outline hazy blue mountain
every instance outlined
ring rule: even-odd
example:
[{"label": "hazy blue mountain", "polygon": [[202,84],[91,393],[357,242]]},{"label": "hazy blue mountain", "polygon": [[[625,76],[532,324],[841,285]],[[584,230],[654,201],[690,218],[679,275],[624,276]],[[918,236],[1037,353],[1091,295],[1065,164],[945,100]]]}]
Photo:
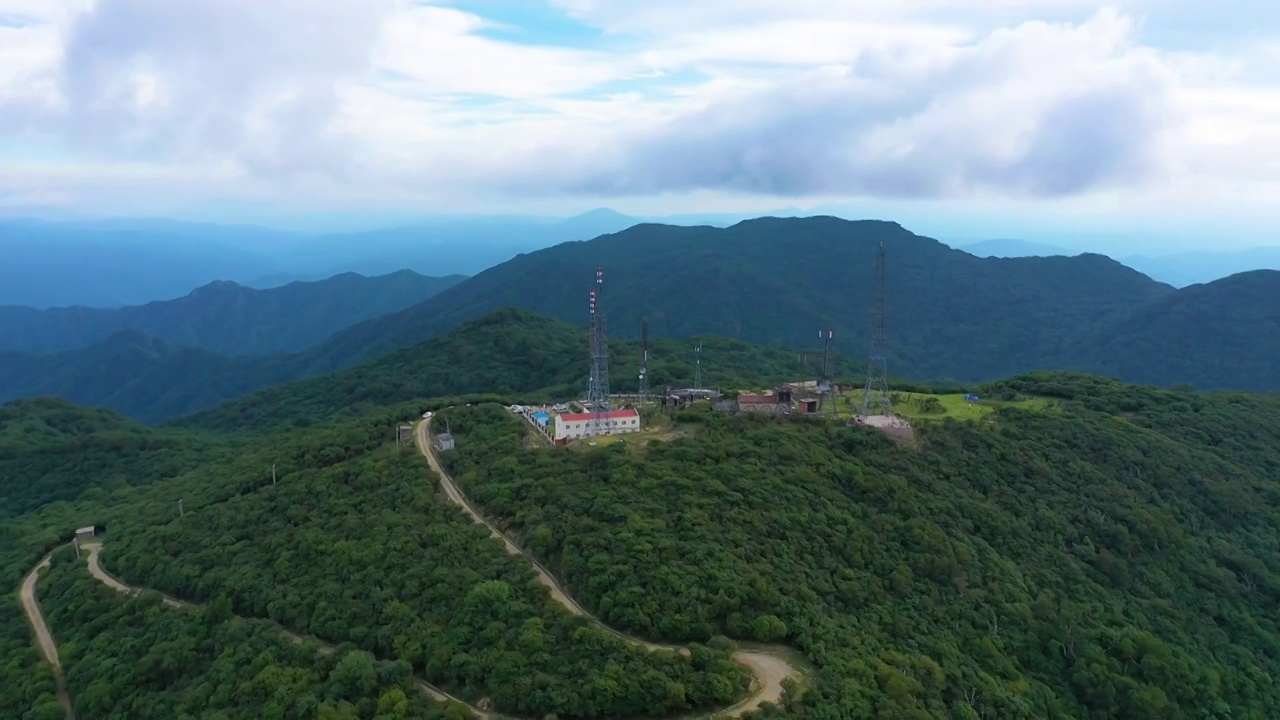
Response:
[{"label": "hazy blue mountain", "polygon": [[1122,262],[1154,278],[1178,287],[1210,282],[1236,274],[1256,270],[1280,270],[1280,246],[1250,248],[1234,251],[1215,251],[1189,252],[1158,256],[1136,255],[1123,258]]},{"label": "hazy blue mountain", "polygon": [[950,244],[958,249],[978,257],[1026,257],[1073,256],[1081,253],[1051,244],[1015,239],[991,239],[968,244]]},{"label": "hazy blue mountain", "polygon": [[227,280],[259,289],[297,280],[315,280],[347,272],[378,276],[406,268],[429,276],[469,275],[528,251],[571,240],[582,240],[627,228],[638,220],[604,209],[569,218],[514,216],[441,217],[425,219],[408,226],[348,233],[308,234],[262,228],[144,218],[62,221],[14,220],[0,223],[0,304],[40,308],[69,306],[116,307],[177,298],[213,281]]},{"label": "hazy blue mountain", "polygon": [[203,286],[180,298],[115,309],[88,308],[83,306],[43,309],[0,305],[0,351],[51,353],[90,346],[119,331],[132,329],[179,344],[201,347],[230,355],[283,353],[302,350],[355,323],[409,307],[462,280],[464,276],[426,277],[407,270],[371,278],[348,272],[319,282],[297,282],[271,289],[256,290],[228,281],[218,281]]},{"label": "hazy blue mountain", "polygon": [[108,407],[147,423],[216,404],[289,379],[287,365],[258,358],[232,358],[206,349],[178,345],[135,330],[122,330],[87,348],[46,355],[0,352],[0,403],[19,398],[52,395],[86,405]]},{"label": "hazy blue mountain", "polygon": [[[0,305],[20,305],[40,308],[77,305],[113,307],[182,296],[199,286],[218,279],[242,280],[263,275],[272,270],[270,262],[258,251],[224,242],[233,233],[246,233],[241,229],[218,229],[194,224],[166,223],[161,227],[156,221],[78,222],[0,221]],[[260,231],[263,240],[270,231]]]}]

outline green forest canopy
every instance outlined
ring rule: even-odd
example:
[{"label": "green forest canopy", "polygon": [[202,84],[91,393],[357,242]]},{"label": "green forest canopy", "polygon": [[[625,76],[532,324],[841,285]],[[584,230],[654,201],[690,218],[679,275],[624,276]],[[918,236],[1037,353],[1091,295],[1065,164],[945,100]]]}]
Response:
[{"label": "green forest canopy", "polygon": [[1273,399],[1157,391],[1080,376],[1045,375],[1023,377],[991,389],[1055,396],[1062,401],[1051,413],[1003,408],[981,423],[944,422],[924,425],[918,446],[907,450],[871,430],[687,413],[698,432],[670,443],[618,444],[584,453],[529,448],[521,441],[526,427],[495,405],[445,411],[459,448],[446,456],[467,492],[563,577],[573,593],[611,624],[647,636],[692,641],[723,633],[743,640],[793,642],[818,666],[819,691],[768,717],[1092,717],[1139,718],[1270,717],[1280,705],[1280,487],[1280,402]]},{"label": "green forest canopy", "polygon": [[[355,377],[328,384],[290,386],[264,410],[246,404],[158,429],[56,400],[27,401],[0,408],[0,582],[15,589],[26,571],[82,524],[106,527],[106,567],[131,583],[226,607],[213,623],[100,592],[63,558],[41,588],[55,633],[71,646],[67,661],[105,669],[83,674],[69,663],[68,678],[87,718],[107,701],[176,709],[183,699],[110,664],[158,660],[129,639],[144,636],[182,644],[213,637],[238,638],[255,659],[209,653],[182,667],[154,667],[178,687],[243,688],[315,699],[286,708],[284,717],[306,717],[327,702],[340,717],[365,717],[413,671],[467,699],[490,698],[503,709],[533,716],[600,717],[720,706],[741,694],[745,677],[715,637],[790,643],[813,663],[813,690],[789,708],[765,711],[764,718],[899,717],[1266,717],[1279,705],[1280,629],[1280,402],[1271,397],[1163,391],[1074,374],[1042,373],[981,388],[983,395],[1053,397],[1052,412],[1002,408],[975,424],[945,421],[923,425],[918,445],[904,448],[866,429],[687,413],[678,420],[695,431],[675,442],[568,452],[523,448],[521,426],[495,405],[464,408],[462,398],[409,399],[445,385],[392,383],[365,398]],[[460,447],[449,459],[467,491],[558,573],[578,599],[615,626],[649,637],[697,643],[692,659],[640,653],[558,609],[521,561],[506,555],[435,492],[420,457],[391,443],[394,424],[453,404],[446,412]],[[50,675],[41,668],[16,603],[0,605],[0,717],[56,718]],[[326,661],[297,656],[255,620],[343,643],[354,664],[381,668],[363,694],[347,695]],[[554,385],[558,371],[521,375],[498,364],[477,370],[476,385],[506,371],[516,393]],[[233,698],[210,709],[234,719],[246,710]],[[237,432],[237,416],[258,433]]]}]

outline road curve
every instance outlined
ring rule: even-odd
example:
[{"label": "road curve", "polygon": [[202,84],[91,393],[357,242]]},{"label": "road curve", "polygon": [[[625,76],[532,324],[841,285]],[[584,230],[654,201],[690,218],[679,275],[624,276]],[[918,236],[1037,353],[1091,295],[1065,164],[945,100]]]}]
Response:
[{"label": "road curve", "polygon": [[52,552],[37,564],[24,579],[20,591],[21,605],[34,633],[37,645],[45,659],[50,665],[55,678],[57,700],[62,707],[67,720],[75,720],[74,708],[67,690],[58,655],[57,645],[43,616],[36,594],[36,588],[40,572],[50,566]]},{"label": "road curve", "polygon": [[[502,541],[508,553],[521,556],[532,565],[539,581],[549,589],[553,598],[572,613],[587,618],[602,629],[623,639],[651,650],[673,651],[688,655],[688,649],[679,646],[656,644],[628,635],[610,627],[581,607],[564,589],[555,577],[539,562],[487,519],[462,491],[452,477],[445,472],[429,439],[430,418],[418,423],[415,429],[415,440],[419,450],[439,477],[442,488],[451,501],[458,505],[477,523],[485,526],[493,536]],[[735,660],[749,669],[754,676],[751,691],[748,697],[727,709],[713,714],[714,717],[737,717],[757,709],[763,704],[779,702],[783,694],[782,680],[799,676],[799,671],[784,659],[768,652],[739,650],[733,656]]]},{"label": "road curve", "polygon": [[[142,589],[127,585],[107,572],[102,567],[98,557],[103,545],[99,542],[81,544],[82,549],[87,551],[87,565],[92,576],[108,587],[122,594],[135,595],[141,593]],[[467,707],[483,720],[495,720],[495,716],[468,703],[419,678],[414,677],[419,690],[436,701],[458,703]],[[332,655],[336,650],[335,646],[282,628],[280,632],[299,645],[313,640],[318,646],[318,653]],[[199,609],[199,605],[177,599],[157,592],[166,606],[181,609]],[[46,557],[45,566],[49,562]]]}]

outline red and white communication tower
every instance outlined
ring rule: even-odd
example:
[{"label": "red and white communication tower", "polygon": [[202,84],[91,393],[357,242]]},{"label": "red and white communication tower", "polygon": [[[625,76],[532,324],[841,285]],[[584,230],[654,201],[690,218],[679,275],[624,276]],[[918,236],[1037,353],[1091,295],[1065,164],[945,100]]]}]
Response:
[{"label": "red and white communication tower", "polygon": [[587,434],[592,435],[608,434],[609,397],[607,359],[607,343],[605,333],[605,317],[600,305],[600,292],[603,282],[603,270],[599,266],[596,271],[596,286],[589,292],[591,319],[591,370],[589,381],[587,404],[587,411],[593,414],[592,422],[588,423]]}]

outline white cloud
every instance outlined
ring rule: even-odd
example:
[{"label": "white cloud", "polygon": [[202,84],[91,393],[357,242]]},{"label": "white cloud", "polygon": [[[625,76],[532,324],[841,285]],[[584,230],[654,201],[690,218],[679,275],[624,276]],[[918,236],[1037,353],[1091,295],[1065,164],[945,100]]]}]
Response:
[{"label": "white cloud", "polygon": [[1084,0],[890,1],[778,0],[556,0],[568,13],[607,31],[592,47],[514,44],[484,34],[498,24],[466,11],[466,3],[428,4],[397,0],[104,0],[76,3],[0,0],[0,17],[25,17],[29,22],[0,24],[0,151],[33,135],[73,146],[82,161],[49,168],[0,168],[1,187],[56,198],[89,199],[115,168],[140,193],[149,181],[162,196],[176,178],[217,168],[218,182],[198,184],[209,193],[296,196],[303,189],[328,198],[397,197],[452,205],[473,198],[637,195],[755,193],[801,197],[931,197],[1196,196],[1191,187],[1236,188],[1235,196],[1259,195],[1280,177],[1279,51],[1274,27],[1216,29],[1214,47],[1155,48],[1152,31],[1207,17],[1204,4],[1123,0],[1111,11]]}]

